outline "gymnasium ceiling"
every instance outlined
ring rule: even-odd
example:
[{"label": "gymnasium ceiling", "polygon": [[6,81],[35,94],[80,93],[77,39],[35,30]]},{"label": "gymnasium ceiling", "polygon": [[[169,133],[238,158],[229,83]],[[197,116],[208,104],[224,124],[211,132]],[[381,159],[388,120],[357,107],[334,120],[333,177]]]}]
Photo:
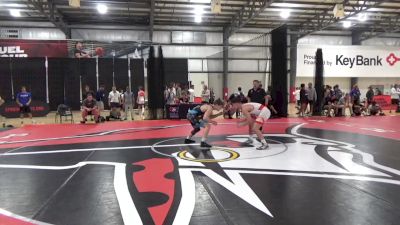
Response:
[{"label": "gymnasium ceiling", "polygon": [[[81,8],[73,8],[68,5],[68,0],[0,0],[0,20],[13,21],[26,21],[51,22],[65,31],[72,25],[90,24],[107,25],[126,25],[147,26],[151,30],[154,25],[196,25],[218,27],[226,27],[225,31],[229,34],[236,32],[242,27],[257,28],[275,28],[286,23],[292,32],[298,33],[300,37],[321,30],[354,30],[359,31],[364,39],[388,33],[395,33],[400,32],[400,0],[386,1],[341,1],[325,0],[321,1],[313,0],[222,0],[222,12],[218,14],[211,13],[210,0],[81,0]],[[333,18],[333,9],[336,3],[342,3],[345,7],[345,17],[340,19]],[[202,23],[196,23],[194,9],[203,6]],[[100,3],[106,4],[108,8],[107,14],[99,14],[96,7]],[[9,11],[10,7],[21,11],[21,17],[11,17]],[[280,13],[290,10],[290,17],[286,19],[282,18]],[[343,27],[344,20],[352,25],[347,28]],[[366,22],[358,20],[366,15]]]}]

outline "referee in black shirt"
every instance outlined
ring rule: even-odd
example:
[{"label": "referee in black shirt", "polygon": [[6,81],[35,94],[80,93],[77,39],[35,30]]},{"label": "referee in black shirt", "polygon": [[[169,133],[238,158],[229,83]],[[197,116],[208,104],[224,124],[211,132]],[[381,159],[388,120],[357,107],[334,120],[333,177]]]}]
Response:
[{"label": "referee in black shirt", "polygon": [[254,80],[253,83],[253,88],[248,91],[248,95],[247,95],[249,102],[253,102],[258,103],[263,105],[267,105],[267,101],[268,101],[266,92],[263,88],[259,87],[261,86],[260,81],[256,80]]}]

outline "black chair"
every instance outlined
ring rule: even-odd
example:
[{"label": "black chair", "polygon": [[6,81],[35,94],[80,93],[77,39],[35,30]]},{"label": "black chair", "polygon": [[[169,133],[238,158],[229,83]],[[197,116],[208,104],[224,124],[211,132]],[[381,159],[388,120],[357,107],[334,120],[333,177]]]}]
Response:
[{"label": "black chair", "polygon": [[61,104],[57,107],[57,111],[55,117],[55,123],[58,123],[58,118],[60,119],[60,123],[64,122],[63,121],[63,118],[65,118],[65,121],[71,121],[71,123],[74,123],[73,115],[70,107],[66,105],[62,104]]}]

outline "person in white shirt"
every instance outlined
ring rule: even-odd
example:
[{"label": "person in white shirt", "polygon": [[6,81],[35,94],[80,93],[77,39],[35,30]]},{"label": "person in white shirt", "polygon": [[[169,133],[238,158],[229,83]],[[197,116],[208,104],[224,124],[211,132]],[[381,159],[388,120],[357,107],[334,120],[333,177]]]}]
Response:
[{"label": "person in white shirt", "polygon": [[115,115],[120,115],[120,109],[121,97],[121,93],[117,91],[116,87],[114,86],[113,85],[112,90],[109,94],[108,98],[109,102],[109,105],[111,109],[112,113],[115,113]]},{"label": "person in white shirt", "polygon": [[189,103],[193,103],[195,98],[194,87],[194,85],[191,85],[189,91],[188,89],[189,97]]},{"label": "person in white shirt", "polygon": [[[298,87],[297,86],[295,90],[292,94],[295,96],[296,102],[296,107],[299,111],[300,109],[300,88]],[[299,113],[300,112],[296,113],[299,114]]]},{"label": "person in white shirt", "polygon": [[209,103],[210,101],[210,91],[207,86],[208,85],[204,85],[202,93],[202,102],[205,103]]},{"label": "person in white shirt", "polygon": [[392,85],[391,92],[391,98],[392,104],[397,105],[399,104],[399,97],[400,91],[397,89],[399,89],[398,85],[394,84],[396,85]]},{"label": "person in white shirt", "polygon": [[171,84],[168,88],[167,86],[165,92],[164,90],[164,95],[166,104],[171,105],[171,104],[175,104],[176,92],[173,86],[173,84]]}]

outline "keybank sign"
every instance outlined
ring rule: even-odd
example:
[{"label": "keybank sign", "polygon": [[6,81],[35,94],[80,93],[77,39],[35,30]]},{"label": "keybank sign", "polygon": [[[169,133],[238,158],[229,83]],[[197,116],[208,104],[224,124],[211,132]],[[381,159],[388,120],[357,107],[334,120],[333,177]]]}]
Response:
[{"label": "keybank sign", "polygon": [[367,58],[361,55],[357,55],[356,57],[346,57],[343,55],[336,55],[336,65],[347,66],[348,66],[351,68],[353,68],[355,66],[383,66],[382,62],[383,60],[384,59],[378,56],[377,56],[373,58]]},{"label": "keybank sign", "polygon": [[302,77],[309,77],[314,76],[315,66],[315,55],[318,48],[321,48],[323,53],[324,75],[327,77],[400,77],[400,48],[398,47],[359,46],[321,46],[299,45],[297,49],[297,76]]}]

